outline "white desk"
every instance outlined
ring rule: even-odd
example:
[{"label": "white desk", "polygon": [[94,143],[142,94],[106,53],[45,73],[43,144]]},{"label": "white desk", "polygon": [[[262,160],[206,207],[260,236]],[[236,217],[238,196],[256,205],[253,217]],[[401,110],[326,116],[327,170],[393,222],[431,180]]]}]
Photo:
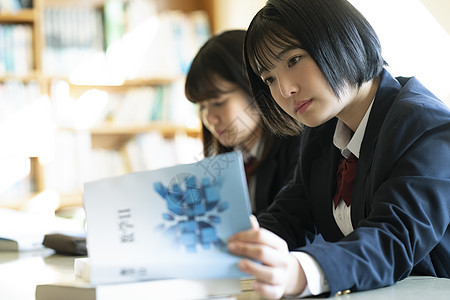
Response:
[{"label": "white desk", "polygon": [[[45,250],[41,251],[16,253],[17,252],[0,252],[0,300],[35,300],[35,289],[37,284],[48,283],[56,281],[68,281],[74,278],[73,271],[73,262],[75,257],[54,254],[52,250]],[[370,291],[360,292],[356,292],[338,297],[344,300],[357,300],[380,299],[386,300],[417,299],[450,300],[450,279],[444,279],[428,277],[410,277],[405,280],[398,283],[390,287]],[[252,291],[246,291],[235,298],[238,300],[258,300],[262,299]],[[317,299],[327,299],[325,298],[314,298]]]},{"label": "white desk", "polygon": [[[345,300],[429,300],[450,300],[450,279],[419,276],[411,276],[404,280],[399,282],[392,286],[368,291],[356,292],[334,297],[334,299]],[[261,299],[252,292],[245,292],[236,299],[240,300],[257,300]],[[329,298],[314,297],[309,299],[331,299]]]},{"label": "white desk", "polygon": [[0,300],[30,300],[35,299],[35,289],[37,284],[48,283],[61,280],[70,280],[74,278],[73,265],[74,257],[59,255],[54,255],[53,250],[48,249],[40,251],[14,252],[0,252]]}]

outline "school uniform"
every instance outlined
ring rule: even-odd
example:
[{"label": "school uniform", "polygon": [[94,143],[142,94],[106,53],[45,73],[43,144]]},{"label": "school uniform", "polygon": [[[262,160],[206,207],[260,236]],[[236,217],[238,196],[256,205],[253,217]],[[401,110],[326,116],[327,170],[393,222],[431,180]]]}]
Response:
[{"label": "school uniform", "polygon": [[[255,167],[249,172],[248,177],[249,190],[252,206],[252,213],[257,214],[265,210],[274,200],[278,192],[292,179],[297,164],[301,135],[281,138],[273,138],[268,145],[269,140],[264,141],[255,148],[252,154],[256,157],[257,162]],[[264,149],[267,146],[271,150]]]},{"label": "school uniform", "polygon": [[[378,91],[372,104],[359,151],[359,156],[350,209],[350,220],[353,231],[344,234],[335,218],[331,202],[335,192],[337,167],[342,154],[333,142],[337,121],[336,117],[321,126],[306,129],[302,136],[299,159],[294,178],[278,195],[274,203],[267,212],[258,216],[260,226],[272,231],[287,241],[290,250],[300,251],[311,256],[325,275],[329,291],[332,295],[343,290],[365,290],[391,285],[413,273],[450,278],[450,112],[445,104],[436,98],[414,78],[395,79],[384,69]],[[325,240],[313,241],[319,233]]]}]

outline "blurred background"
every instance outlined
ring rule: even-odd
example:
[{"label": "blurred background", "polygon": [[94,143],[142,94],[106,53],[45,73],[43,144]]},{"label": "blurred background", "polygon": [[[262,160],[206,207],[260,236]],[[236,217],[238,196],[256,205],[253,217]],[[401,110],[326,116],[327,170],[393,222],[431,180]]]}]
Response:
[{"label": "blurred background", "polygon": [[[184,77],[197,50],[212,35],[227,29],[246,28],[254,15],[266,2],[261,0],[0,0],[0,157],[0,207],[42,214],[75,217],[82,213],[82,198],[84,182],[131,172],[159,168],[181,163],[191,163],[202,159],[201,135],[196,106],[184,98]],[[450,104],[450,0],[350,0],[370,21],[379,35],[390,70],[394,75],[415,76],[445,102]]]}]

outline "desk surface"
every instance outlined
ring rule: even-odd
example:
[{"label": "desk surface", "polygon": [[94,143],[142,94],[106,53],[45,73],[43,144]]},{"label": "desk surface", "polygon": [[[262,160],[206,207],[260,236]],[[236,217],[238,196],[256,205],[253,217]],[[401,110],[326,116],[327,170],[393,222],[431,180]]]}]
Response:
[{"label": "desk surface", "polygon": [[[68,281],[74,278],[73,271],[73,262],[75,257],[54,254],[52,250],[42,250],[44,251],[21,252],[0,252],[0,299],[5,300],[35,300],[35,289],[37,284],[48,283],[59,281]],[[386,300],[419,299],[448,300],[450,296],[450,280],[446,279],[427,277],[416,277],[412,276],[390,287],[369,291],[351,293],[340,297],[346,300],[353,300],[382,299]],[[238,300],[258,300],[262,299],[252,291],[246,291],[235,298]]]},{"label": "desk surface", "polygon": [[37,284],[46,283],[62,280],[70,280],[74,278],[73,265],[74,257],[59,255],[54,255],[53,250],[47,249],[40,251],[12,252],[0,252],[0,299],[11,300],[30,300],[35,299],[35,289]]}]

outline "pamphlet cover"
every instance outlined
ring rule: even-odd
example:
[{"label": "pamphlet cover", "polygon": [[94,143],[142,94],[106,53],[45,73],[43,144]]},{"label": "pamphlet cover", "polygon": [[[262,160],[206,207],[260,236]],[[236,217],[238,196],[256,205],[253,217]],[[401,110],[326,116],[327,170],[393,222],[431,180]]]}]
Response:
[{"label": "pamphlet cover", "polygon": [[238,270],[237,263],[240,258],[228,253],[226,245],[230,236],[237,232],[251,228],[249,217],[251,213],[241,152],[230,152],[207,158],[195,163],[148,171],[138,172],[87,183],[84,189],[84,203],[87,221],[87,244],[90,263],[90,279],[91,283],[120,282],[155,279],[181,278],[186,279],[239,278],[247,275]]}]

